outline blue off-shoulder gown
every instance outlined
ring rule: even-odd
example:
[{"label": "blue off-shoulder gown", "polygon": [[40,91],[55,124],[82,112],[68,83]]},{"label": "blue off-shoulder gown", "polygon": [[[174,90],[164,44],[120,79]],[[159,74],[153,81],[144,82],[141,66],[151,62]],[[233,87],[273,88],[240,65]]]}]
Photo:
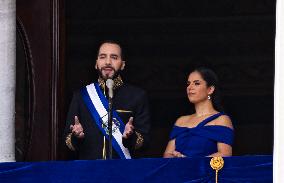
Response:
[{"label": "blue off-shoulder gown", "polygon": [[225,126],[217,125],[205,125],[209,122],[217,118],[222,115],[226,115],[224,113],[220,112],[209,117],[204,120],[195,127],[191,128],[185,127],[174,126],[169,139],[175,139],[175,146],[177,151],[183,154],[188,157],[197,156],[207,156],[214,153],[218,151],[217,148],[217,143],[219,142],[227,144],[232,146],[233,142],[234,135],[234,131],[230,128]]}]

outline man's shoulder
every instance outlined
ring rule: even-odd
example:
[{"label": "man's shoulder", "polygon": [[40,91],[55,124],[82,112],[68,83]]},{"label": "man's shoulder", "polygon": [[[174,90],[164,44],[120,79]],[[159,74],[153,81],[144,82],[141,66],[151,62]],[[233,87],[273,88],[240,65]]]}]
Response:
[{"label": "man's shoulder", "polygon": [[88,85],[89,86],[96,84],[94,83],[90,83],[84,86],[76,87],[73,91],[73,96],[78,97],[82,95],[82,91],[84,91]]},{"label": "man's shoulder", "polygon": [[146,91],[143,89],[134,85],[130,84],[123,84],[125,85],[121,86],[117,92],[120,95],[124,97],[135,99],[136,98],[143,98],[147,97]]},{"label": "man's shoulder", "polygon": [[121,88],[124,90],[136,92],[146,93],[147,92],[143,89],[134,85],[130,84],[124,84]]}]

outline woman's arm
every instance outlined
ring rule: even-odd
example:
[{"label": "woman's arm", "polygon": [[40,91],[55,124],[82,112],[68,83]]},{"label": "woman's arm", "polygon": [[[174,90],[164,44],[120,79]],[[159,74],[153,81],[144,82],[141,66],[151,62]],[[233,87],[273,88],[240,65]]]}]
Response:
[{"label": "woman's arm", "polygon": [[164,158],[170,158],[174,157],[173,153],[175,150],[175,139],[173,139],[169,141],[165,151],[163,155]]},{"label": "woman's arm", "polygon": [[[208,156],[211,157],[221,156],[223,157],[228,156],[232,156],[232,146],[224,143],[218,142],[217,145],[217,150],[218,150],[217,152],[210,155]],[[217,119],[215,124],[218,125],[225,126],[230,128],[233,129],[233,126],[231,120],[228,116],[224,115],[222,116],[221,116]]]},{"label": "woman's arm", "polygon": [[175,150],[175,139],[171,140],[170,140],[167,146],[163,156],[165,158],[171,158],[182,157],[186,157],[186,156],[179,152]]},{"label": "woman's arm", "polygon": [[214,157],[221,156],[221,157],[232,156],[232,147],[230,145],[223,143],[219,143],[221,142],[217,143],[217,146],[218,152],[214,153],[208,156],[210,157]]},{"label": "woman's arm", "polygon": [[[171,158],[180,157],[184,157],[186,156],[181,153],[175,150],[176,149],[175,144],[175,139],[173,139],[169,141],[165,151],[163,155],[164,158]],[[175,124],[177,126],[182,126],[183,122],[188,120],[188,116],[182,116],[178,118]]]}]

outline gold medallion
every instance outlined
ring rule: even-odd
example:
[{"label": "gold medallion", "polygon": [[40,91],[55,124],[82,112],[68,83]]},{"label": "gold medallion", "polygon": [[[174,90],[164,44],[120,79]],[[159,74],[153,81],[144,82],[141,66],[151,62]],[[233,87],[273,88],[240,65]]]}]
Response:
[{"label": "gold medallion", "polygon": [[216,183],[218,183],[218,171],[222,169],[224,165],[224,161],[222,157],[213,157],[212,159],[211,157],[210,164],[211,168],[215,170],[216,175],[215,177]]}]

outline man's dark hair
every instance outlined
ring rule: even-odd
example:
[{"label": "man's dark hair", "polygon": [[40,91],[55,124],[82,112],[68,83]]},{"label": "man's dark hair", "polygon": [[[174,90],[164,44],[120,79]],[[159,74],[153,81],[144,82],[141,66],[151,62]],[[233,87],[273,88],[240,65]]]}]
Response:
[{"label": "man's dark hair", "polygon": [[125,58],[124,59],[124,54],[123,49],[120,42],[116,40],[104,40],[102,41],[101,41],[97,50],[97,55],[98,57],[100,47],[104,44],[107,43],[111,44],[115,44],[119,46],[120,48],[121,55],[121,59],[124,60]]}]

